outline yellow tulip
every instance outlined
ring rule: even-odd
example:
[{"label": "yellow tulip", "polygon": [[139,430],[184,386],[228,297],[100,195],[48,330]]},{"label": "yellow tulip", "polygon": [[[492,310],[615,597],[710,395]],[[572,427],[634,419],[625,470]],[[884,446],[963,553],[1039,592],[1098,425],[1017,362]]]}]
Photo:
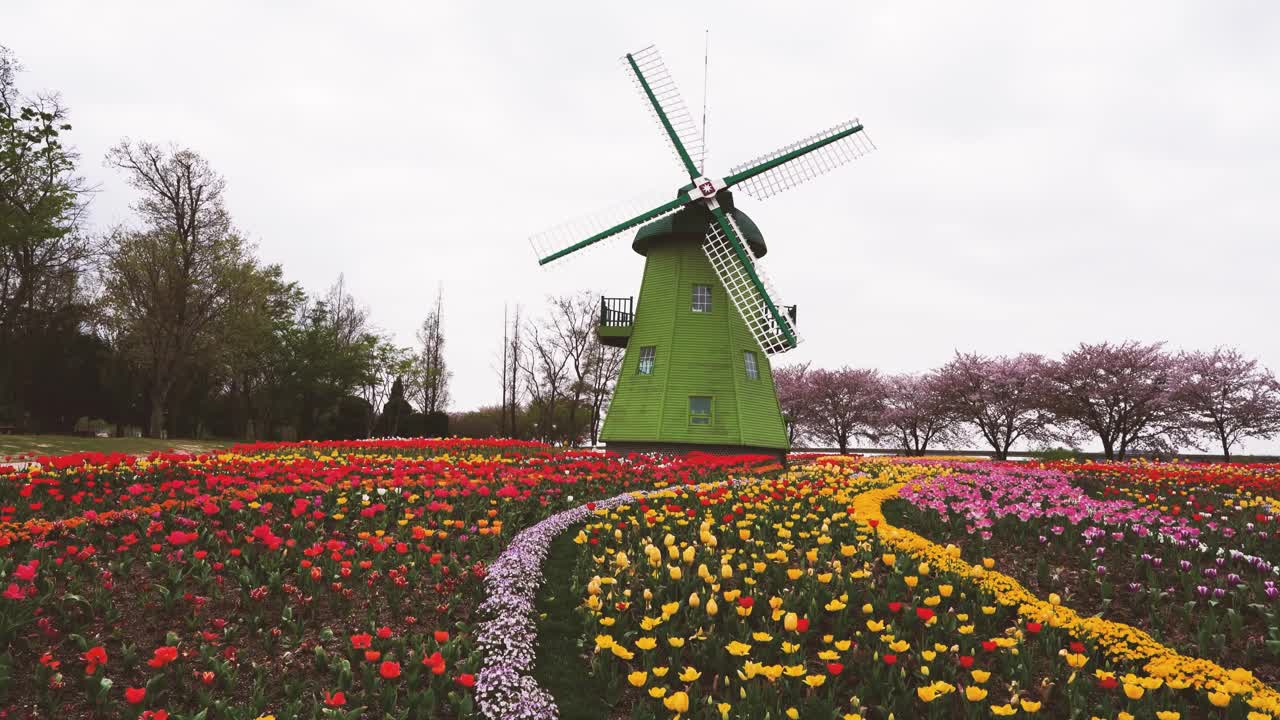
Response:
[{"label": "yellow tulip", "polygon": [[737,641],[732,641],[726,646],[726,650],[732,655],[737,656],[745,656],[751,651],[751,645]]},{"label": "yellow tulip", "polygon": [[635,687],[643,687],[647,681],[647,672],[641,671],[634,671],[627,676],[628,682]]},{"label": "yellow tulip", "polygon": [[638,649],[645,651],[652,650],[657,644],[656,638],[652,637],[643,637],[636,640],[635,644]]},{"label": "yellow tulip", "polygon": [[694,681],[701,677],[701,672],[691,667],[686,666],[677,677],[683,682],[689,683]]},{"label": "yellow tulip", "polygon": [[705,607],[705,611],[708,615],[713,617],[717,614],[718,610],[718,606],[714,597],[710,597]]},{"label": "yellow tulip", "polygon": [[648,691],[649,695],[654,698],[662,698],[666,693],[666,687],[655,686],[657,687],[651,687]]},{"label": "yellow tulip", "polygon": [[[1034,713],[1040,710],[1042,703],[1038,701],[1034,701],[1023,699],[1019,701],[1022,710],[1028,713]],[[1171,720],[1177,720],[1175,718]]]},{"label": "yellow tulip", "polygon": [[987,682],[991,673],[988,671],[977,669],[971,670],[971,675],[975,683],[981,684]]},{"label": "yellow tulip", "polygon": [[798,615],[794,612],[787,612],[784,617],[784,629],[788,631],[795,631],[798,626]]},{"label": "yellow tulip", "polygon": [[931,702],[939,696],[939,693],[931,686],[917,688],[917,694],[920,700],[926,703]]},{"label": "yellow tulip", "polygon": [[1173,711],[1157,711],[1156,714],[1158,720],[1180,720],[1180,713]]},{"label": "yellow tulip", "polygon": [[1129,683],[1124,683],[1123,688],[1126,697],[1132,700],[1137,700],[1141,698],[1145,691],[1142,686]]},{"label": "yellow tulip", "polygon": [[966,699],[971,702],[977,702],[982,700],[987,696],[988,692],[984,689],[975,685],[971,685],[966,688],[965,695]]},{"label": "yellow tulip", "polygon": [[993,706],[991,708],[992,714],[996,716],[1010,716],[1017,713],[1017,709],[1008,704],[1003,704],[1005,705]]},{"label": "yellow tulip", "polygon": [[1227,693],[1215,691],[1208,693],[1208,698],[1212,705],[1216,707],[1226,707],[1230,704],[1231,696]]}]

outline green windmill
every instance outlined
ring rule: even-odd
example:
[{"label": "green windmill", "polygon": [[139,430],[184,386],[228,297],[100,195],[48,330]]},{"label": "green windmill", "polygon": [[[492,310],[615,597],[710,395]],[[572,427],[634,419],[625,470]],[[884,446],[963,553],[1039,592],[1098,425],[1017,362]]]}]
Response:
[{"label": "green windmill", "polygon": [[613,237],[632,236],[632,249],[647,258],[638,299],[602,298],[597,334],[603,343],[626,348],[620,374],[600,436],[613,451],[786,452],[789,442],[772,377],[769,357],[796,347],[795,306],[782,306],[756,261],[768,250],[759,229],[735,204],[731,189],[739,189],[756,199],[764,199],[857,158],[874,148],[857,120],[843,123],[733,169],[724,177],[703,172],[704,140],[656,48],[652,47],[625,55],[622,63],[663,132],[689,182],[675,191],[559,226],[530,239],[543,265]]}]

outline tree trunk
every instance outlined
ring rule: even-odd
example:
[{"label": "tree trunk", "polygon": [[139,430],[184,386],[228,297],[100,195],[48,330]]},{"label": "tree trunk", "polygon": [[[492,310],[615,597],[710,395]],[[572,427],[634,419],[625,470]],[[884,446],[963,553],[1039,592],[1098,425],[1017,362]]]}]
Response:
[{"label": "tree trunk", "polygon": [[152,438],[161,438],[164,427],[164,401],[159,393],[153,393],[151,399],[151,410],[149,419],[148,436]]},{"label": "tree trunk", "polygon": [[1230,445],[1227,440],[1225,436],[1221,436],[1221,442],[1223,450],[1224,462],[1231,463]]}]

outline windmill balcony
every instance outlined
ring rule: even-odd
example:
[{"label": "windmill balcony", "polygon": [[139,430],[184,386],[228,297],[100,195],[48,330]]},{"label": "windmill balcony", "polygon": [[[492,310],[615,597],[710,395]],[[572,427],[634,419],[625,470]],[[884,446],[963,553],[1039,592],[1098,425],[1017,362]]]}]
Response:
[{"label": "windmill balcony", "polygon": [[599,341],[603,344],[616,347],[625,347],[631,335],[634,321],[634,297],[616,298],[602,297],[601,302],[600,315],[596,330]]}]

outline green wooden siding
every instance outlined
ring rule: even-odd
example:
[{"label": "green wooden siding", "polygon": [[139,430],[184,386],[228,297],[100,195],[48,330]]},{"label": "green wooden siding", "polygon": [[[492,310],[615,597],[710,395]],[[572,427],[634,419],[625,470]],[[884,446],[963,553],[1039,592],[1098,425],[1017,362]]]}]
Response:
[{"label": "green wooden siding", "polygon": [[[698,241],[677,237],[649,245],[631,338],[626,350],[617,387],[600,435],[604,441],[659,442],[787,448],[787,437],[774,386],[769,359],[760,349],[720,284]],[[696,426],[689,423],[689,399],[692,395],[713,397],[712,424]],[[712,287],[712,308],[710,313],[692,312],[693,285],[704,284]],[[656,360],[653,375],[637,375],[640,347],[655,346]],[[759,373],[758,380],[747,380],[743,355],[745,350],[756,350]]]}]

